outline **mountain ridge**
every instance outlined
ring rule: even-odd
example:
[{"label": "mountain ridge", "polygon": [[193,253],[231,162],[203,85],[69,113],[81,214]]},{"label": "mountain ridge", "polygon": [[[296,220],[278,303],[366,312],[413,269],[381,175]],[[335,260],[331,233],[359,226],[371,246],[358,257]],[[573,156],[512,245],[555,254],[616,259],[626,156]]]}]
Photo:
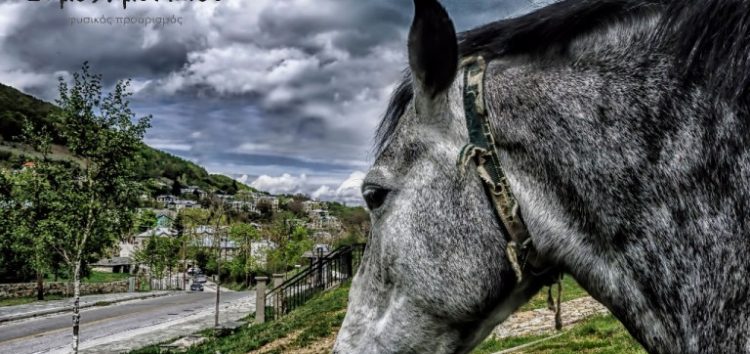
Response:
[{"label": "mountain ridge", "polygon": [[[59,108],[55,105],[30,95],[10,86],[0,83],[0,164],[9,167],[20,167],[29,155],[34,156],[34,151],[21,143],[20,138],[25,120],[27,119],[38,128],[45,128],[52,134],[53,148],[53,158],[66,159],[72,157],[66,156],[65,139],[57,133],[61,122],[55,121],[52,117]],[[168,180],[174,181],[179,180],[181,185],[192,185],[207,189],[214,189],[225,193],[240,190],[256,190],[227,176],[218,174],[211,174],[200,165],[166,152],[151,147],[143,143],[138,155],[141,162],[136,171],[140,179],[161,181],[151,188],[152,194],[161,192],[172,186],[162,186]]]}]

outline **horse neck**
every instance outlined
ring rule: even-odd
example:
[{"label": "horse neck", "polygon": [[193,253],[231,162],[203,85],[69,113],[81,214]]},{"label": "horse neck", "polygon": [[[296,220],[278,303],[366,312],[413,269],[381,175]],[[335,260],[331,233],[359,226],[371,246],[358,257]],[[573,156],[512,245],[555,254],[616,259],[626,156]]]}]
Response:
[{"label": "horse neck", "polygon": [[[740,113],[696,90],[681,91],[668,85],[668,79],[654,74],[655,79],[646,84],[608,78],[606,85],[588,82],[578,77],[560,79],[559,73],[539,74],[530,79],[505,73],[495,75],[488,82],[503,165],[519,199],[532,237],[540,252],[564,267],[596,298],[606,305],[651,353],[750,352],[750,289],[747,278],[750,273],[750,245],[746,223],[750,217],[746,204],[750,197],[750,160],[747,121]],[[524,90],[530,84],[543,86],[546,90]],[[656,95],[636,96],[641,92],[660,92]]]}]

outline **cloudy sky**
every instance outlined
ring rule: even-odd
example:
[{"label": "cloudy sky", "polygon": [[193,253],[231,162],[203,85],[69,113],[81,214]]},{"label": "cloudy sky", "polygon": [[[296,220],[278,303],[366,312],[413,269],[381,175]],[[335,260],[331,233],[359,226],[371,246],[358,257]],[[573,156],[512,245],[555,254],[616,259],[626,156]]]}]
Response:
[{"label": "cloudy sky", "polygon": [[[146,144],[198,163],[211,172],[225,174],[260,189],[275,193],[305,193],[321,199],[359,203],[359,184],[373,158],[371,151],[372,134],[385,108],[391,90],[406,65],[405,41],[412,14],[411,0],[307,0],[135,1],[123,4],[122,0],[66,2],[61,10],[59,0],[0,0],[0,82],[50,101],[56,97],[56,77],[67,77],[88,60],[94,72],[101,73],[108,87],[118,79],[133,79],[133,106],[140,115],[153,114],[152,128],[147,135]],[[529,11],[533,5],[530,0],[443,0],[460,31],[491,21]]]}]

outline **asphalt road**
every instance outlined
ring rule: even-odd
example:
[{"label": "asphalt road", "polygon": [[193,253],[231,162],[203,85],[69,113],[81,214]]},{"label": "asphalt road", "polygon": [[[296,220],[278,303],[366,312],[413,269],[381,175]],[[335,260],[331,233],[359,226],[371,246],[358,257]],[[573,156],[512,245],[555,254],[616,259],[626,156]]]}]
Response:
[{"label": "asphalt road", "polygon": [[[209,315],[214,308],[216,293],[204,292],[187,292],[182,294],[123,303],[109,306],[86,309],[81,312],[81,327],[80,334],[81,346],[85,346],[87,342],[94,341],[98,343],[118,340],[121,334],[146,327],[156,326],[183,318]],[[72,339],[72,313],[56,315],[0,325],[0,353],[12,353],[16,354],[58,352],[70,347]],[[221,303],[226,304],[252,295],[246,292],[222,292]]]}]

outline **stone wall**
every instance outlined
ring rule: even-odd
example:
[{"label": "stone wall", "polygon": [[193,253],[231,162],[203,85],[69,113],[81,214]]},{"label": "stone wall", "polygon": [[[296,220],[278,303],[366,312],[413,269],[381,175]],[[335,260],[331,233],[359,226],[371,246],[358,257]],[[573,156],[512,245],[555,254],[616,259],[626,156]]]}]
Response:
[{"label": "stone wall", "polygon": [[[81,284],[81,295],[116,293],[121,293],[128,292],[128,280],[106,283]],[[11,298],[36,296],[37,288],[37,283],[19,283],[17,284],[0,284],[0,298]],[[73,290],[72,283],[62,282],[44,282],[45,294],[50,295],[57,295],[72,296]]]}]

